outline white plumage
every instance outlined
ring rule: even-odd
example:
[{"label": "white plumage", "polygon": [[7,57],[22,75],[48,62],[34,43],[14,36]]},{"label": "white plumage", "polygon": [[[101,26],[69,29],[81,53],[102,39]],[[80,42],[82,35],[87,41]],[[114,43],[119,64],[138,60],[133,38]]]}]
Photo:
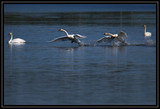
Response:
[{"label": "white plumage", "polygon": [[111,36],[106,36],[96,41],[96,42],[100,43],[103,42],[107,42],[105,41],[110,42],[115,40],[113,39],[116,39],[121,42],[124,43],[125,42],[124,38],[127,37],[126,33],[122,31],[118,34],[104,33],[104,35],[109,35]]},{"label": "white plumage", "polygon": [[13,39],[13,35],[10,31],[9,35],[11,35],[11,39],[7,42],[10,43],[25,43],[26,41],[22,39],[19,38]]},{"label": "white plumage", "polygon": [[145,38],[150,37],[151,37],[152,33],[150,32],[146,32],[146,25],[144,25],[144,34]]},{"label": "white plumage", "polygon": [[80,34],[75,34],[69,35],[67,31],[63,29],[58,30],[60,31],[64,31],[66,34],[66,36],[60,37],[50,41],[49,42],[63,41],[69,40],[73,43],[74,42],[80,44],[78,45],[82,45],[81,41],[78,39],[76,38],[86,38],[86,36],[78,35]]}]

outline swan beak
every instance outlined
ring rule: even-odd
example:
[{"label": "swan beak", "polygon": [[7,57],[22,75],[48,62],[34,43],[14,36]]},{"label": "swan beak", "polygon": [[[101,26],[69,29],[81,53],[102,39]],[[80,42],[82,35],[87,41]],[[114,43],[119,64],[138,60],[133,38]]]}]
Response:
[{"label": "swan beak", "polygon": [[63,31],[63,29],[59,29],[59,31]]},{"label": "swan beak", "polygon": [[104,33],[104,35],[108,35],[108,33]]},{"label": "swan beak", "polygon": [[8,35],[12,35],[11,31]]}]

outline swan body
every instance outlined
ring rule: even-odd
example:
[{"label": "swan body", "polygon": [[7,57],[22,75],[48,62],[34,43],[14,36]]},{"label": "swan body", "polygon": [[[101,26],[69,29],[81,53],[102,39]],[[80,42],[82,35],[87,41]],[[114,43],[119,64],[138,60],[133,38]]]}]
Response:
[{"label": "swan body", "polygon": [[125,42],[124,38],[127,37],[126,33],[122,31],[118,34],[104,33],[104,35],[109,35],[111,36],[106,36],[96,41],[97,42],[99,43],[108,41],[109,42],[114,41],[116,39],[121,42],[124,43],[125,43]]},{"label": "swan body", "polygon": [[66,33],[66,36],[59,37],[53,40],[49,41],[50,42],[63,41],[65,41],[70,40],[72,44],[74,42],[80,44],[78,45],[82,45],[81,41],[78,39],[76,38],[84,38],[87,36],[78,35],[80,34],[75,34],[69,35],[67,31],[63,29],[58,30],[61,31],[62,31]]},{"label": "swan body", "polygon": [[150,32],[146,32],[146,25],[144,25],[144,33],[145,39],[147,37],[151,37],[152,33]]},{"label": "swan body", "polygon": [[19,38],[13,39],[13,35],[10,31],[9,35],[11,35],[11,39],[7,42],[11,44],[12,43],[25,43],[26,41],[22,39]]}]

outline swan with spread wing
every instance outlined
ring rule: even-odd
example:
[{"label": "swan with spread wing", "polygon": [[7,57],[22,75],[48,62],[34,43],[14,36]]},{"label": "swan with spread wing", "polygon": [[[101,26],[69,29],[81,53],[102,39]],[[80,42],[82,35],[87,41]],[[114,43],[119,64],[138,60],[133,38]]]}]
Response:
[{"label": "swan with spread wing", "polygon": [[106,42],[111,42],[115,40],[115,39],[123,43],[125,43],[124,37],[125,39],[127,36],[128,35],[124,32],[122,31],[118,34],[104,33],[104,35],[109,35],[107,36],[106,36],[96,41],[97,43]]},{"label": "swan with spread wing", "polygon": [[80,34],[75,34],[69,35],[67,31],[63,29],[58,30],[61,31],[65,32],[66,36],[59,37],[53,40],[49,41],[50,42],[63,41],[65,41],[70,40],[72,44],[74,42],[80,44],[78,45],[83,45],[79,39],[77,38],[86,38],[86,36],[78,35]]}]

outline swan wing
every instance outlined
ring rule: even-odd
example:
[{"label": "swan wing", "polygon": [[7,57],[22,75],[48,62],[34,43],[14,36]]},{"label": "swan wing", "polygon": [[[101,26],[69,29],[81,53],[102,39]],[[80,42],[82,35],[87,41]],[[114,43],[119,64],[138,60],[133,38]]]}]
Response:
[{"label": "swan wing", "polygon": [[97,42],[99,43],[104,42],[110,42],[115,38],[110,36],[106,36],[96,41]]},{"label": "swan wing", "polygon": [[72,44],[74,42],[80,44],[78,45],[82,45],[81,41],[79,39],[75,38],[70,40],[72,41]]},{"label": "swan wing", "polygon": [[121,31],[118,35],[118,37],[121,37],[126,38],[127,36],[127,34],[125,32]]},{"label": "swan wing", "polygon": [[14,39],[13,38],[12,43],[22,43],[27,42],[25,40],[18,38]]},{"label": "swan wing", "polygon": [[151,35],[151,32],[145,32],[145,36],[147,37],[151,37],[152,33]]},{"label": "swan wing", "polygon": [[69,40],[69,38],[65,36],[61,37],[60,37],[53,40],[47,42],[53,42],[60,41],[64,41]]},{"label": "swan wing", "polygon": [[121,42],[124,43],[125,41],[125,39],[123,39],[127,37],[127,34],[125,32],[121,31],[118,35],[117,39]]},{"label": "swan wing", "polygon": [[75,34],[74,37],[81,38],[86,38],[86,36],[83,36],[79,34]]}]

